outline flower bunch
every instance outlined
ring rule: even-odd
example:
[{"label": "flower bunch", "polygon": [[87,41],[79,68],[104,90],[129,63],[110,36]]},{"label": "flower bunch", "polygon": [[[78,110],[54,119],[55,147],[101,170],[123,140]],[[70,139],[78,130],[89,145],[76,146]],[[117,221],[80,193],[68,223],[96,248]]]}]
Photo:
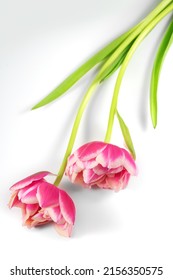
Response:
[{"label": "flower bunch", "polygon": [[[9,204],[9,208],[18,207],[22,210],[23,224],[30,228],[31,227],[40,226],[50,222],[54,224],[57,231],[64,236],[70,236],[75,219],[75,209],[74,202],[67,193],[59,187],[64,174],[66,175],[73,184],[78,184],[84,187],[89,188],[93,187],[118,191],[124,189],[127,185],[131,176],[137,175],[137,169],[135,161],[136,157],[135,150],[129,130],[118,109],[118,97],[123,77],[129,62],[138,46],[159,22],[173,10],[173,5],[172,0],[162,0],[158,6],[138,24],[111,42],[87,61],[68,77],[55,89],[46,97],[33,107],[34,110],[51,102],[61,96],[92,68],[97,64],[102,64],[88,89],[78,109],[66,151],[61,165],[59,171],[53,184],[46,181],[45,177],[49,175],[56,176],[51,173],[46,171],[34,174],[18,182],[11,187],[12,194]],[[96,88],[112,75],[120,66],[120,68],[114,88],[106,132],[104,141],[94,141],[83,145],[73,152],[72,152],[75,141],[82,116],[87,105]],[[157,91],[160,71],[166,54],[173,40],[173,20],[171,19],[168,27],[164,35],[157,52],[154,63],[151,78],[150,109],[153,126],[156,127],[157,123]],[[115,117],[117,117],[123,137],[126,143],[127,149],[122,148],[110,143],[113,127]]]},{"label": "flower bunch", "polygon": [[22,212],[23,225],[25,225],[30,228],[33,227],[46,224],[50,222],[53,222],[58,233],[65,236],[70,236],[75,219],[75,208],[74,204],[72,200],[67,193],[59,188],[57,188],[52,184],[48,183],[44,178],[48,175],[54,175],[49,172],[43,171],[32,175],[20,181],[13,185],[10,189],[12,193],[9,203],[9,208],[16,207],[21,208]]}]

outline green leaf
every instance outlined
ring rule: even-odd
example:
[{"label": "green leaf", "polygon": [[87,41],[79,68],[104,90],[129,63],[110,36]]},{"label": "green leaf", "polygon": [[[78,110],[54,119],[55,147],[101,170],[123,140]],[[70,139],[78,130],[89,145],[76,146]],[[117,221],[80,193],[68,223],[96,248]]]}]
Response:
[{"label": "green leaf", "polygon": [[150,87],[150,111],[152,122],[154,129],[157,125],[157,99],[158,85],[161,69],[166,55],[173,41],[173,19],[172,19],[166,31],[160,44],[155,58],[153,67],[152,71]]},{"label": "green leaf", "polygon": [[70,75],[57,87],[48,95],[33,107],[32,109],[35,109],[43,106],[53,101],[58,98],[62,95],[69,89],[82,77],[90,70],[96,65],[112,54],[121,44],[128,36],[130,34],[136,29],[140,26],[141,22],[134,27],[114,40],[106,46],[93,56],[76,70]]},{"label": "green leaf", "polygon": [[130,133],[128,128],[124,121],[118,112],[117,111],[117,115],[119,123],[122,133],[123,136],[126,144],[134,159],[136,159],[136,155],[134,147]]},{"label": "green leaf", "polygon": [[107,79],[120,67],[124,60],[132,44],[131,42],[122,52],[119,56],[114,62],[107,70],[108,71],[104,72],[104,76],[101,79],[100,83],[104,82]]}]

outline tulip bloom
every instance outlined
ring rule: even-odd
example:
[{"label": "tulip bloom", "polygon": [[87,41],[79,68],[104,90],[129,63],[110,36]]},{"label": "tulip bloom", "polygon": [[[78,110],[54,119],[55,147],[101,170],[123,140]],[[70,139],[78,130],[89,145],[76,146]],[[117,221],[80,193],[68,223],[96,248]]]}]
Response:
[{"label": "tulip bloom", "polygon": [[131,174],[132,175],[136,175],[137,173],[136,165],[131,155],[124,149],[111,144],[106,143],[102,142],[92,142],[84,145],[74,152],[68,159],[66,170],[66,174],[69,178],[72,183],[80,184],[85,187],[90,187],[95,186],[106,189],[111,189],[117,191],[124,189],[127,185]]},{"label": "tulip bloom", "polygon": [[22,209],[23,224],[30,228],[33,227],[46,224],[52,222],[54,222],[55,227],[58,233],[64,236],[70,236],[75,219],[75,208],[74,204],[72,200],[66,192],[58,188],[54,185],[47,182],[44,177],[52,174],[46,171],[44,171],[32,175],[20,181],[13,185],[10,189],[12,192],[11,198],[9,204],[10,208],[14,207],[18,207]]}]

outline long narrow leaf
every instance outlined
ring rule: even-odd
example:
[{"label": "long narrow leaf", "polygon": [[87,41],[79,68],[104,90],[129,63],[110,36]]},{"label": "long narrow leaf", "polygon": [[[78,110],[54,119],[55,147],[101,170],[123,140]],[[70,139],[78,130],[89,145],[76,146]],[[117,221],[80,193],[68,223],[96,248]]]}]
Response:
[{"label": "long narrow leaf", "polygon": [[152,122],[154,129],[157,125],[157,106],[158,108],[157,102],[157,98],[158,86],[159,78],[163,62],[168,51],[173,41],[173,18],[169,25],[159,46],[155,59],[154,63],[151,77],[150,92],[150,111]]},{"label": "long narrow leaf", "polygon": [[101,83],[110,77],[121,65],[124,60],[124,59],[132,44],[132,43],[128,45],[123,51],[120,55],[114,62],[106,72],[106,74],[104,71],[104,75],[101,79],[100,83]]},{"label": "long narrow leaf", "polygon": [[48,95],[33,107],[32,109],[35,109],[43,106],[53,101],[59,97],[63,94],[70,88],[82,77],[90,70],[96,65],[112,54],[112,53],[128,36],[131,33],[137,28],[139,27],[141,23],[140,23],[122,35],[115,39],[110,43],[93,56],[76,70],[70,75],[57,87]]},{"label": "long narrow leaf", "polygon": [[128,128],[124,121],[118,112],[117,111],[117,115],[119,123],[122,133],[122,134],[124,138],[124,140],[126,144],[134,159],[136,159],[136,155],[134,147],[130,133]]}]

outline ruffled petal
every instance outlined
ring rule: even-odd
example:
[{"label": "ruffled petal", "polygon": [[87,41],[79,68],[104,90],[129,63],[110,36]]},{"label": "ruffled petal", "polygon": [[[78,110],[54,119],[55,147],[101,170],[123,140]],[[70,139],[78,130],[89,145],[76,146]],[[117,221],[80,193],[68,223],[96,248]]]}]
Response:
[{"label": "ruffled petal", "polygon": [[95,168],[98,164],[96,160],[95,161],[95,157],[94,159],[88,160],[84,162],[84,168],[86,169],[90,169]]},{"label": "ruffled petal", "polygon": [[72,232],[73,225],[71,224],[66,223],[64,224],[55,224],[55,228],[59,235],[60,234],[62,236],[66,237],[70,237]]},{"label": "ruffled petal", "polygon": [[96,182],[104,177],[104,174],[100,175],[98,175],[91,169],[86,169],[83,171],[83,175],[84,181],[87,185],[92,185],[96,183]]},{"label": "ruffled petal", "polygon": [[124,167],[122,166],[118,166],[120,167],[114,168],[109,169],[108,173],[111,174],[115,174],[120,172],[124,170]]},{"label": "ruffled petal", "polygon": [[71,179],[71,182],[77,184],[78,185],[82,185],[84,187],[89,188],[90,186],[90,185],[85,183],[83,177],[83,172],[79,172],[81,173],[76,174],[75,179],[73,182]]},{"label": "ruffled petal", "polygon": [[38,200],[40,207],[43,208],[58,206],[59,204],[59,189],[52,184],[51,184],[47,182],[42,182],[39,187],[38,187],[36,196]]},{"label": "ruffled petal", "polygon": [[110,144],[108,145],[107,145],[106,149],[96,157],[96,161],[104,167],[111,168],[116,168],[122,165],[122,162],[124,157],[123,153],[119,147]]},{"label": "ruffled petal", "polygon": [[26,207],[26,212],[29,216],[33,216],[34,215],[38,212],[39,208],[40,208],[38,204],[27,204]]},{"label": "ruffled petal", "polygon": [[86,144],[81,147],[75,152],[69,158],[66,170],[66,174],[73,183],[79,184],[85,187],[89,187],[96,186],[101,188],[114,189],[117,191],[126,187],[127,184],[131,175],[137,175],[137,170],[135,162],[129,152],[124,149],[114,145],[107,143],[95,141]]},{"label": "ruffled petal", "polygon": [[18,192],[18,196],[19,200],[21,200],[22,203],[29,204],[34,204],[38,203],[37,197],[36,196],[38,185],[38,183],[34,184],[33,182],[33,185],[29,187],[26,187],[22,189]]},{"label": "ruffled petal", "polygon": [[31,227],[40,226],[51,222],[51,218],[49,216],[45,215],[45,210],[41,209],[40,211],[33,216],[32,217],[32,218],[27,220],[25,224],[26,225],[29,227]]},{"label": "ruffled petal", "polygon": [[103,142],[95,141],[96,142],[92,142],[85,144],[79,148],[75,153],[74,151],[74,155],[78,157],[79,159],[83,161],[87,161],[94,158],[106,148],[107,144]]},{"label": "ruffled petal", "polygon": [[40,172],[39,172],[29,176],[22,180],[14,184],[10,189],[11,190],[18,190],[23,188],[29,185],[34,181],[37,181],[43,178],[48,175],[53,175],[53,174],[47,171],[42,171]]},{"label": "ruffled petal", "polygon": [[20,207],[18,206],[22,204],[21,203],[18,198],[18,191],[14,191],[11,196],[10,199],[10,200],[8,204],[9,208],[16,207]]},{"label": "ruffled petal", "polygon": [[73,165],[78,159],[78,157],[73,154],[69,156],[68,159],[67,163],[67,167]]},{"label": "ruffled petal", "polygon": [[130,154],[124,149],[122,149],[124,154],[124,159],[125,157],[124,162],[124,166],[128,172],[132,175],[136,176],[137,174],[137,168],[135,162]]},{"label": "ruffled petal", "polygon": [[49,214],[49,215],[53,222],[58,223],[62,218],[62,216],[61,211],[59,206],[55,207],[50,207],[46,209],[48,214]]},{"label": "ruffled petal", "polygon": [[103,175],[105,174],[110,170],[106,167],[104,167],[100,164],[97,165],[97,166],[93,168],[94,173],[98,175]]},{"label": "ruffled petal", "polygon": [[75,172],[76,173],[77,173],[83,170],[84,166],[80,167],[82,166],[80,165],[79,164],[80,161],[76,161],[76,162],[71,168],[71,173]]},{"label": "ruffled petal", "polygon": [[119,191],[123,189],[127,186],[130,176],[130,175],[126,170],[124,171],[123,171],[119,173],[115,174],[115,176],[113,177],[109,177],[109,175],[106,179],[106,183],[108,188],[112,189],[118,192]]},{"label": "ruffled petal", "polygon": [[37,213],[39,209],[40,208],[38,204],[27,204],[25,208],[25,210],[23,214],[23,219],[24,225],[25,223],[29,218]]},{"label": "ruffled petal", "polygon": [[67,223],[72,224],[74,224],[75,218],[75,212],[76,212],[74,203],[73,201],[68,194],[64,191],[59,189],[59,200],[60,208],[62,215]]}]

